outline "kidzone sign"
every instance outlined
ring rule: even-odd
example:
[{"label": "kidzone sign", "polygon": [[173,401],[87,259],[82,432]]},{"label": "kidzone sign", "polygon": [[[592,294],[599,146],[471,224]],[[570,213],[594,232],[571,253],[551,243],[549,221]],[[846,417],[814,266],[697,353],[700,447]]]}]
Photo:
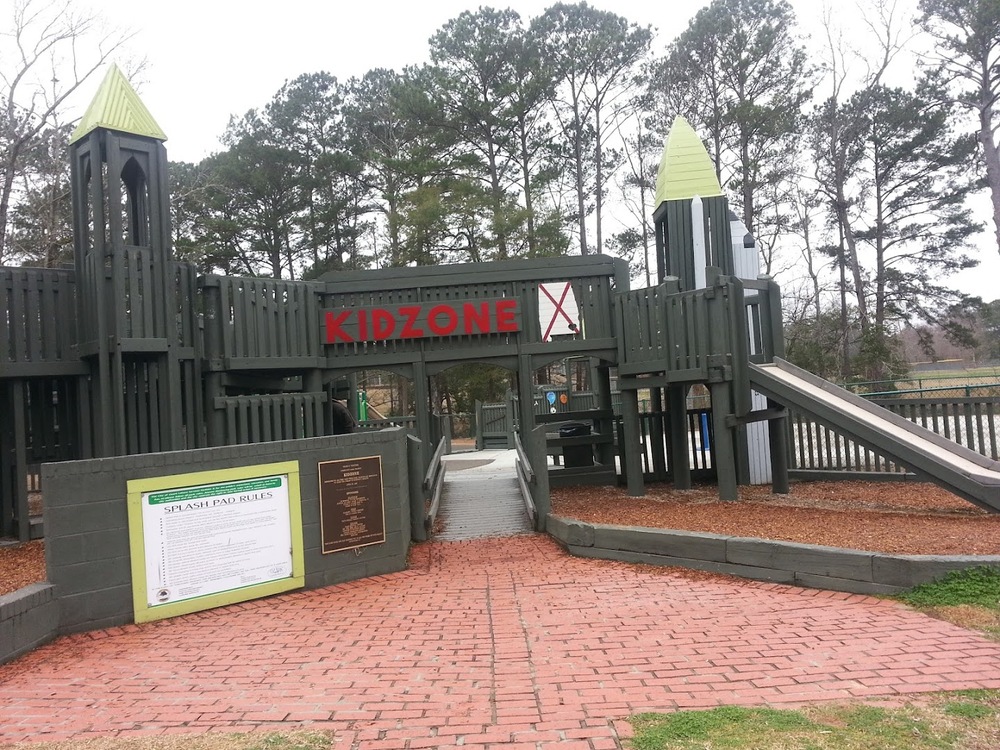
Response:
[{"label": "kidzone sign", "polygon": [[325,344],[382,341],[517,332],[522,329],[518,299],[499,298],[368,307],[339,308],[322,311],[322,329]]}]

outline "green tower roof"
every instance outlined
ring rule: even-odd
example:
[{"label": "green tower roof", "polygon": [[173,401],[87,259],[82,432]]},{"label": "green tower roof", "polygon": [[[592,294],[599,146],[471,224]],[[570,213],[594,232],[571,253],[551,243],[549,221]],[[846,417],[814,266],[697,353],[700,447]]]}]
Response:
[{"label": "green tower roof", "polygon": [[116,65],[112,64],[99,88],[97,93],[70,139],[71,144],[99,127],[165,141],[167,138],[125,77]]},{"label": "green tower roof", "polygon": [[672,124],[666,139],[656,182],[655,207],[666,201],[689,199],[697,195],[701,197],[715,197],[724,195],[711,160],[699,137],[683,116],[677,116]]}]

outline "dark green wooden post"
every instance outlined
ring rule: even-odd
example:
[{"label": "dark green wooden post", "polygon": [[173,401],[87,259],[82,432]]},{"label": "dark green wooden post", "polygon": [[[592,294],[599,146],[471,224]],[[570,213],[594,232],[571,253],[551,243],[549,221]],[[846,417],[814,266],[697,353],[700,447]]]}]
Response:
[{"label": "dark green wooden post", "polygon": [[536,510],[536,519],[535,530],[541,532],[545,531],[547,518],[551,510],[550,488],[547,461],[547,448],[546,425],[542,424],[529,431],[525,430],[520,433],[528,441],[525,449],[535,475],[535,485],[532,497]]},{"label": "dark green wooden post", "polygon": [[422,482],[425,472],[425,466],[421,441],[412,435],[407,435],[406,442],[406,449],[408,465],[410,504],[410,533],[413,541],[426,541],[428,537],[424,522],[426,497]]},{"label": "dark green wooden post", "polygon": [[[507,449],[514,449],[514,435],[517,430],[515,426],[519,424],[523,426],[525,423],[523,418],[516,415],[514,406],[515,400],[512,390],[508,389],[505,393],[504,401],[505,403],[505,417],[506,445]],[[519,393],[519,399],[520,404],[525,404],[524,393]],[[526,403],[533,406],[533,400],[530,393]]]},{"label": "dark green wooden post", "polygon": [[[757,278],[768,283],[765,289],[759,292],[763,308],[761,313],[762,343],[766,360],[772,361],[776,358],[785,358],[785,351],[780,302],[780,287],[768,276],[762,275]],[[787,494],[789,490],[790,443],[789,434],[791,428],[787,415],[785,418],[769,420],[768,429],[772,476],[772,491],[777,494]],[[768,407],[778,407],[776,402],[769,400]]]},{"label": "dark green wooden post", "polygon": [[484,425],[483,404],[482,400],[476,400],[475,404],[474,413],[475,446],[476,450],[483,450],[485,446],[485,442],[483,436]]},{"label": "dark green wooden post", "polygon": [[[663,414],[667,408],[664,403],[663,389],[659,387],[650,387],[650,409],[654,416],[649,425],[649,442],[651,446],[653,475],[660,480],[664,480],[668,474],[667,447],[667,435],[663,426]],[[670,462],[672,471],[673,458],[671,457]]]},{"label": "dark green wooden post", "polygon": [[[321,393],[323,390],[323,371],[317,368],[313,368],[305,371],[302,376],[303,390],[304,393]],[[327,434],[330,430],[330,425],[324,425],[319,431],[320,434]],[[356,413],[356,400],[352,403],[348,403],[351,413]],[[330,410],[323,410],[325,412]]]},{"label": "dark green wooden post", "polygon": [[[789,426],[787,417],[767,421],[771,464],[772,482],[772,492],[776,494],[789,494],[789,445],[788,434]],[[778,403],[768,398],[766,406],[770,409],[781,408]]]},{"label": "dark green wooden post", "polygon": [[690,466],[689,442],[687,418],[687,394],[688,386],[672,386],[667,389],[668,411],[670,430],[670,470],[673,480],[674,487],[682,490],[691,489],[692,485]]},{"label": "dark green wooden post", "polygon": [[14,447],[12,452],[13,504],[17,514],[17,536],[20,541],[30,540],[30,522],[27,493],[27,467],[25,401],[25,381],[19,379],[13,381],[10,386],[10,420],[13,427]]},{"label": "dark green wooden post", "polygon": [[[535,429],[535,422],[532,379],[533,375],[532,359],[530,355],[518,354],[517,386],[519,407],[518,412],[518,431],[523,439]],[[508,430],[512,430],[513,409],[508,408]],[[535,471],[547,471],[547,465],[543,464],[542,468],[534,467]],[[513,438],[508,440],[508,448],[514,448]]]},{"label": "dark green wooden post", "polygon": [[[612,413],[613,407],[609,368],[605,366],[594,367],[594,377],[596,381],[597,408]],[[598,463],[605,465],[614,465],[615,449],[612,442],[598,444],[596,448]],[[613,418],[596,420],[596,432],[602,435],[614,436],[614,419]]]},{"label": "dark green wooden post", "polygon": [[731,385],[727,382],[718,382],[709,384],[712,404],[712,417],[714,437],[712,448],[713,461],[716,471],[720,499],[724,501],[734,501],[738,499],[738,490],[736,462],[731,431],[727,425],[731,395]]},{"label": "dark green wooden post", "polygon": [[[0,536],[14,536],[13,519],[16,487],[13,466],[13,452],[16,441],[11,420],[3,419],[0,423]],[[12,409],[9,390],[11,386],[9,381],[0,380],[0,407],[5,415],[11,413]]]},{"label": "dark green wooden post", "polygon": [[759,292],[762,303],[761,320],[761,334],[764,351],[767,361],[773,361],[774,357],[785,358],[780,289],[779,285],[766,275],[762,275],[757,278],[767,283],[766,289]]},{"label": "dark green wooden post", "polygon": [[[659,387],[652,387],[650,391],[651,397],[651,409],[654,415],[663,415],[667,411],[668,432],[665,433],[662,416],[658,416],[651,421],[649,439],[652,449],[653,474],[659,479],[665,480],[668,474],[672,475],[675,486],[682,488],[690,488],[689,459],[687,451],[686,394],[679,400],[680,406],[678,410],[675,403],[676,396],[672,396],[669,387],[664,398],[664,390]],[[678,322],[670,319],[667,310],[667,296],[679,293],[681,289],[680,279],[675,276],[666,276],[660,279],[663,294],[658,318],[666,328]],[[668,352],[666,366],[668,370],[671,365],[672,352]],[[683,457],[683,465],[679,464],[678,456],[673,453],[680,450]],[[658,333],[669,340],[667,329]],[[670,451],[669,463],[667,459],[667,451]]]},{"label": "dark green wooden post", "polygon": [[[359,407],[360,397],[360,391],[358,383],[358,376],[357,372],[352,372],[348,377],[348,408],[358,421],[360,421],[360,411]],[[325,424],[325,432],[332,432],[332,424]],[[332,415],[332,409],[327,409],[324,413]],[[323,390],[321,382],[319,390]],[[331,394],[330,399],[334,396]]]},{"label": "dark green wooden post", "polygon": [[[536,475],[545,474],[547,483],[549,469],[545,441],[545,425],[540,425],[540,429],[536,431],[535,420],[535,406],[532,379],[534,372],[530,354],[517,354],[517,382],[518,416],[519,421],[518,430],[522,440],[528,436],[534,442],[540,441],[542,446],[540,454],[541,462],[540,466],[535,466],[537,451],[528,455]],[[538,511],[540,531],[543,531],[545,522],[541,507]],[[514,448],[513,442],[507,447]],[[549,514],[547,508],[544,514]]]},{"label": "dark green wooden post", "polygon": [[638,402],[638,391],[633,389],[621,390],[623,430],[623,442],[620,446],[621,460],[625,470],[628,492],[630,496],[641,496],[645,495],[642,467]]},{"label": "dark green wooden post", "polygon": [[204,380],[206,423],[208,442],[209,446],[220,446],[226,444],[226,420],[224,410],[215,408],[215,399],[225,396],[225,389],[223,383],[224,374],[221,369],[223,357],[223,335],[222,328],[224,317],[222,309],[221,292],[217,279],[212,278],[202,281],[202,298],[204,306],[204,355],[208,368]]},{"label": "dark green wooden post", "polygon": [[739,426],[732,431],[733,435],[734,447],[736,460],[737,478],[740,485],[750,485],[750,466],[748,440],[748,433],[745,426]]},{"label": "dark green wooden post", "polygon": [[[436,448],[432,441],[433,428],[431,424],[432,416],[430,405],[430,396],[427,369],[423,361],[417,361],[412,364],[412,379],[414,391],[414,407],[417,423],[417,433],[419,438],[425,446],[423,458],[428,464]],[[428,469],[426,463],[422,470]]]}]

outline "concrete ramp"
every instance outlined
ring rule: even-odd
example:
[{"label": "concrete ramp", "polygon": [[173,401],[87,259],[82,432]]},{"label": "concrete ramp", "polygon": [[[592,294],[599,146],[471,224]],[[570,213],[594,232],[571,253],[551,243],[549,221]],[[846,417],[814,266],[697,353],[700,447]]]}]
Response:
[{"label": "concrete ramp", "polygon": [[908,468],[917,475],[942,487],[987,510],[1000,512],[1000,463],[964,447],[789,363],[779,359],[772,364],[750,366],[750,380],[752,387],[785,406],[794,406],[812,414],[820,421],[861,443],[879,451],[894,461]]},{"label": "concrete ramp", "polygon": [[491,450],[445,456],[448,466],[439,514],[440,531],[434,534],[434,540],[455,541],[487,537],[498,537],[533,533],[520,493],[515,472],[515,450]]}]

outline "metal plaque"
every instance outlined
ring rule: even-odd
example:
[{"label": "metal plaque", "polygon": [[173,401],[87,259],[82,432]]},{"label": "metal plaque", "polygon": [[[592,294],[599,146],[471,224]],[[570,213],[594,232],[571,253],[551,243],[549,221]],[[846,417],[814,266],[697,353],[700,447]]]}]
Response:
[{"label": "metal plaque", "polygon": [[381,462],[380,456],[324,461],[318,464],[319,480],[319,495],[322,553],[326,554],[386,542],[385,517]]}]

